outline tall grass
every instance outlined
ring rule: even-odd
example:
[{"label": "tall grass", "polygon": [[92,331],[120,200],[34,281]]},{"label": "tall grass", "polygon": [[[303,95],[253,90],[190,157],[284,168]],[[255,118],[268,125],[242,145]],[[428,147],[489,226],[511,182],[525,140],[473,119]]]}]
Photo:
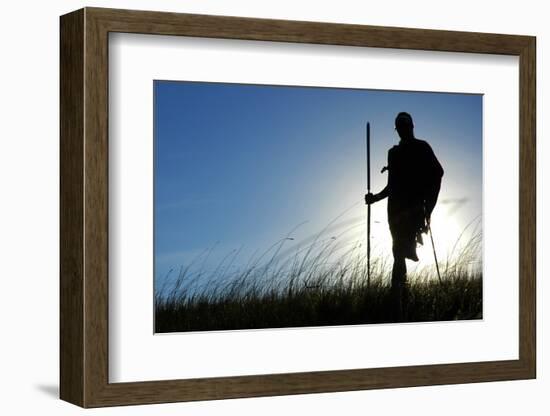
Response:
[{"label": "tall grass", "polygon": [[[371,258],[371,282],[367,286],[367,263],[364,249],[360,241],[342,243],[337,236],[324,238],[322,231],[313,241],[303,247],[297,246],[289,253],[283,248],[294,238],[287,236],[259,255],[254,257],[243,267],[233,268],[241,250],[232,251],[211,271],[205,267],[213,249],[207,250],[185,267],[180,268],[174,279],[166,278],[163,285],[155,291],[155,332],[173,332],[364,324],[394,322],[389,282],[392,260],[385,257]],[[442,283],[438,281],[434,267],[425,267],[408,276],[408,299],[403,319],[408,322],[476,319],[482,318],[481,231],[477,230],[464,243],[462,234],[449,256],[440,264]]]}]

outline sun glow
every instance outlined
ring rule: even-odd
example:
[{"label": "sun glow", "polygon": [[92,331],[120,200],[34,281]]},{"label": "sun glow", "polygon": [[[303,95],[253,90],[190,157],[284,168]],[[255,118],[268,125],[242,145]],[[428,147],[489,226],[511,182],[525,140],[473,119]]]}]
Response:
[{"label": "sun glow", "polygon": [[[459,238],[462,230],[460,228],[455,217],[446,213],[444,209],[433,215],[431,226],[432,235],[439,262],[452,261],[460,244]],[[429,234],[423,234],[424,245],[417,247],[417,252],[423,263],[434,263],[434,259],[433,250]]]},{"label": "sun glow", "polygon": [[[435,264],[434,247],[440,269],[446,268],[453,265],[467,266],[470,271],[479,269],[481,265],[481,218],[464,218],[453,203],[443,199],[433,212],[431,224],[432,236],[428,233],[422,234],[423,244],[416,245],[419,262],[407,261],[407,267],[411,273],[427,271],[430,276],[430,270]],[[367,254],[367,234],[366,207],[359,202],[347,215],[339,219],[319,236],[318,241],[327,241],[332,238],[334,246],[338,247],[331,256],[335,259],[353,249],[365,258]],[[391,268],[392,260],[392,239],[387,220],[386,203],[371,205],[371,262],[384,264],[385,269]],[[435,269],[432,277],[436,278]]]}]

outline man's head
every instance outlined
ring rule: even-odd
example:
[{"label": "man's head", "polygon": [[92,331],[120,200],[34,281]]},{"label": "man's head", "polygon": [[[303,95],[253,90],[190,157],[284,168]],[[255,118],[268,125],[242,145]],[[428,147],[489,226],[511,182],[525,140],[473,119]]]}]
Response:
[{"label": "man's head", "polygon": [[404,140],[414,138],[414,134],[413,132],[414,126],[412,118],[410,114],[406,112],[401,112],[396,116],[395,123],[395,128],[399,134],[400,138]]}]

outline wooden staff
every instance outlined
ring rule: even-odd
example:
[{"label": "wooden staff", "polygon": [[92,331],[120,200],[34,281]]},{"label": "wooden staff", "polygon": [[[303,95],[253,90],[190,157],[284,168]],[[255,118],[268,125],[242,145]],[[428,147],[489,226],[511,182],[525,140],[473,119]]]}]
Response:
[{"label": "wooden staff", "polygon": [[[370,286],[370,260],[371,244],[370,240],[371,228],[371,204],[367,204],[367,288],[371,287]],[[370,194],[370,145],[370,124],[371,123],[367,122],[366,127],[366,147],[367,169],[367,193]]]}]

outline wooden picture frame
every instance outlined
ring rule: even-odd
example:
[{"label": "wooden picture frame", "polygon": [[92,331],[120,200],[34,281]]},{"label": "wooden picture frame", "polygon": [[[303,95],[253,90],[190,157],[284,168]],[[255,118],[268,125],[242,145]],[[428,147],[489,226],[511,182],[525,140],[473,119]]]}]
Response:
[{"label": "wooden picture frame", "polygon": [[[60,102],[61,177],[60,308],[60,398],[83,407],[93,407],[342,391],[536,378],[535,290],[536,278],[536,152],[535,148],[536,110],[536,39],[528,36],[443,31],[216,16],[90,8],[86,8],[62,16],[60,20],[61,39],[60,50],[61,81]],[[356,46],[509,55],[519,56],[520,183],[519,188],[519,359],[513,360],[311,372],[161,381],[110,383],[108,377],[108,67],[108,35],[116,32]]]}]

